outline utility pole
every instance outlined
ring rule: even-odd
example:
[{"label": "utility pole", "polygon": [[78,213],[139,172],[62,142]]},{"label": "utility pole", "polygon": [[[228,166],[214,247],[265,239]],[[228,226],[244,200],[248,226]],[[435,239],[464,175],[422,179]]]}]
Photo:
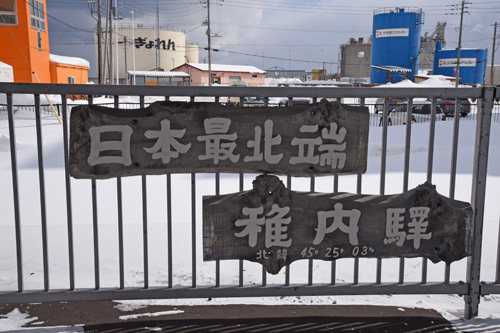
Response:
[{"label": "utility pole", "polygon": [[118,10],[117,5],[117,0],[115,0],[114,5],[114,12],[115,28],[115,32],[113,33],[116,33],[115,40],[116,63],[115,65],[116,67],[116,84],[119,85],[119,61],[118,44],[119,46],[118,39],[118,18],[117,14]]},{"label": "utility pole", "polygon": [[[103,79],[102,45],[102,23],[101,4],[101,0],[88,0],[88,4],[91,11],[91,15],[97,22],[97,57],[98,67],[97,72],[98,80],[98,84],[103,84],[104,80]],[[94,7],[97,2],[97,18],[94,17]]]},{"label": "utility pole", "polygon": [[498,23],[496,22],[495,21],[494,30],[493,42],[492,53],[492,58],[490,74],[490,85],[493,86],[494,84],[494,67],[495,61],[494,63],[495,55],[496,44],[497,32],[497,27]]},{"label": "utility pole", "polygon": [[160,50],[160,32],[159,10],[159,0],[157,0],[156,17],[156,65],[157,71],[160,67],[161,69]]},{"label": "utility pole", "polygon": [[125,76],[125,80],[127,77],[128,70],[127,57],[127,38],[128,37],[124,36],[124,43],[123,41],[124,47],[124,64],[125,72],[124,70]]},{"label": "utility pole", "polygon": [[207,0],[207,10],[208,14],[207,19],[207,32],[206,32],[208,39],[208,65],[209,79],[208,77],[209,82],[209,86],[212,86],[212,82],[211,63],[211,38],[210,19],[210,0]]},{"label": "utility pole", "polygon": [[456,76],[456,80],[455,87],[459,86],[460,75],[461,45],[462,34],[463,22],[463,18],[466,1],[464,0],[463,0],[461,4],[461,14],[460,23],[459,38],[457,52],[457,59]]},{"label": "utility pole", "polygon": [[206,32],[208,40],[208,62],[209,82],[209,86],[212,86],[212,80],[211,61],[211,49],[212,51],[211,42],[211,38],[214,37],[220,37],[217,32],[214,36],[211,32],[210,13],[210,0],[205,0],[201,2],[201,3],[207,6],[207,19],[203,24],[207,26],[207,30]]},{"label": "utility pole", "polygon": [[108,9],[109,31],[109,45],[108,43],[109,49],[109,84],[113,84],[114,73],[113,68],[113,37],[113,13],[114,9],[111,2],[113,0],[108,0]]}]

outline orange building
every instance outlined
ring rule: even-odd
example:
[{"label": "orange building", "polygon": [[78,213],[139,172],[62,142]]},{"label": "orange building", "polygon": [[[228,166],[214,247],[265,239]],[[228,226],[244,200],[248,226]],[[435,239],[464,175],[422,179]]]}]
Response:
[{"label": "orange building", "polygon": [[[45,0],[0,0],[0,38],[2,45],[0,52],[0,61],[13,67],[15,82],[42,83],[71,83],[70,77],[74,77],[73,83],[84,83],[88,81],[88,66],[71,65],[72,67],[56,62],[52,64],[51,60]],[[65,67],[60,71],[58,67]],[[66,76],[63,80],[62,75]]]}]

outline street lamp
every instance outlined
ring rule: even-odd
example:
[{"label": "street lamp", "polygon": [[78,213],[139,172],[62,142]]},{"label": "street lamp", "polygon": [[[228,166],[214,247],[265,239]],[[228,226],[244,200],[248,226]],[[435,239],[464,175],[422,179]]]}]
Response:
[{"label": "street lamp", "polygon": [[359,87],[361,87],[361,76],[362,60],[363,56],[364,58],[364,53],[363,51],[359,51],[358,54],[358,58],[360,59],[359,68],[359,83],[358,81]]}]

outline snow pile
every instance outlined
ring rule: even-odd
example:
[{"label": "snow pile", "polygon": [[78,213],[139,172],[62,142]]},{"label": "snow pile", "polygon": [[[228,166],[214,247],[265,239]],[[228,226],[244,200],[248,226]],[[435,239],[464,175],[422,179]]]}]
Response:
[{"label": "snow pile", "polygon": [[0,315],[0,330],[3,331],[11,330],[15,330],[38,319],[37,317],[30,318],[28,313],[21,313],[17,308],[12,311],[6,315]]},{"label": "snow pile", "polygon": [[300,79],[296,78],[265,78],[265,85],[268,86],[288,85],[299,84],[303,83],[302,82]]},{"label": "snow pile", "polygon": [[165,311],[150,313],[143,313],[139,314],[125,315],[119,316],[119,320],[124,320],[135,319],[143,317],[156,317],[160,316],[177,314],[184,313],[184,311],[182,310],[171,310],[169,311]]}]

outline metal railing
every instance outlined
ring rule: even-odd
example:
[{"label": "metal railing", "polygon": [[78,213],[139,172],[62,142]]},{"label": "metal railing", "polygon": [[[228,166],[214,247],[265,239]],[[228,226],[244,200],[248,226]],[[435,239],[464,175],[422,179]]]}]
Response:
[{"label": "metal railing", "polygon": [[[355,88],[225,87],[169,87],[21,84],[0,83],[0,94],[6,95],[12,188],[2,184],[1,191],[12,197],[12,211],[8,223],[15,228],[16,262],[11,268],[18,271],[14,289],[0,291],[0,303],[99,300],[235,297],[352,295],[407,294],[444,294],[465,295],[465,317],[470,318],[478,315],[480,296],[500,293],[500,267],[498,257],[495,262],[497,274],[494,280],[485,280],[480,271],[490,129],[495,98],[500,98],[500,92],[491,87],[462,89],[447,88],[393,89]],[[119,96],[137,96],[141,107],[146,106],[146,96],[160,96],[166,100],[182,97],[190,101],[210,100],[216,103],[228,96],[262,96],[267,106],[272,98],[286,98],[292,106],[294,97],[309,97],[316,101],[322,98],[335,99],[358,99],[360,106],[369,98],[386,98],[377,146],[380,155],[368,157],[377,165],[375,174],[310,178],[283,177],[285,183],[290,189],[301,188],[314,192],[328,186],[330,190],[361,193],[367,190],[383,195],[401,181],[404,192],[416,181],[439,181],[434,169],[436,122],[434,116],[428,120],[427,164],[424,175],[414,181],[410,168],[412,153],[412,120],[405,123],[405,138],[399,138],[399,143],[404,143],[404,162],[396,180],[388,160],[389,153],[388,98],[425,98],[433,100],[433,115],[437,98],[468,98],[480,100],[482,107],[477,112],[473,170],[470,191],[470,200],[474,213],[474,230],[473,255],[453,265],[457,267],[453,272],[450,264],[428,266],[428,259],[372,259],[356,258],[327,262],[304,260],[286,267],[285,273],[272,277],[262,269],[260,276],[247,272],[255,264],[242,261],[204,263],[200,261],[200,206],[202,194],[243,191],[255,175],[202,174],[127,177],[110,180],[76,180],[69,178],[68,147],[70,107],[66,101],[68,95],[86,95],[91,105],[97,96],[114,96],[114,107],[120,107]],[[28,194],[22,193],[21,176],[26,172],[17,163],[16,120],[13,99],[18,94],[31,94],[34,98],[38,191],[41,248],[41,281],[31,282],[34,278],[26,270],[24,235],[28,231],[22,222],[21,211]],[[40,98],[42,94],[61,95],[62,140],[64,147],[64,174],[51,175],[51,186],[57,186],[62,195],[57,204],[64,205],[65,214],[53,214],[46,193],[47,162],[44,150]],[[54,288],[51,284],[50,250],[55,243],[68,243],[62,249],[67,255],[67,284]],[[455,199],[457,184],[457,162],[459,147],[459,131],[465,118],[455,116],[451,144],[450,171],[444,184],[450,189],[445,195]],[[102,265],[109,258],[102,251],[103,219],[107,223],[112,220],[114,238],[105,241],[112,243],[115,255],[110,260],[119,267],[114,273],[108,273],[109,267]],[[82,270],[76,249],[93,258],[93,267],[84,267],[85,272],[93,269],[92,280],[79,283]],[[138,251],[142,257],[143,268],[134,267],[134,274],[140,275],[140,282],[131,278],[126,266],[128,256],[136,256]],[[67,239],[50,239],[49,232],[52,224],[63,224],[67,230]],[[421,260],[419,278],[407,277],[408,261]],[[128,213],[140,221],[131,235],[126,233]],[[140,213],[130,212],[124,198],[138,194],[132,202],[137,202]],[[75,211],[74,200],[87,200],[89,211]],[[131,250],[127,247],[127,237],[139,240],[143,247]],[[191,230],[190,235],[178,234],[177,222],[187,224]],[[179,200],[189,201],[191,208],[188,212],[176,210]],[[106,280],[106,286],[102,286],[103,274],[116,274],[116,283]],[[165,194],[159,198],[151,195],[150,189],[159,187]],[[396,272],[397,279],[388,281],[383,269]],[[102,196],[104,188],[111,188],[116,197]],[[85,225],[91,225],[91,233],[75,233]],[[151,202],[159,200],[165,208],[153,209]],[[213,275],[205,276],[206,265],[213,265]],[[442,279],[435,279],[434,269],[442,270]],[[92,242],[93,246],[81,246],[84,237]],[[159,222],[162,232],[153,232],[151,228]],[[369,266],[370,274],[361,274]],[[27,289],[25,281],[29,279],[31,286]],[[163,252],[159,261],[156,252]],[[429,281],[431,270],[433,278]]]}]

